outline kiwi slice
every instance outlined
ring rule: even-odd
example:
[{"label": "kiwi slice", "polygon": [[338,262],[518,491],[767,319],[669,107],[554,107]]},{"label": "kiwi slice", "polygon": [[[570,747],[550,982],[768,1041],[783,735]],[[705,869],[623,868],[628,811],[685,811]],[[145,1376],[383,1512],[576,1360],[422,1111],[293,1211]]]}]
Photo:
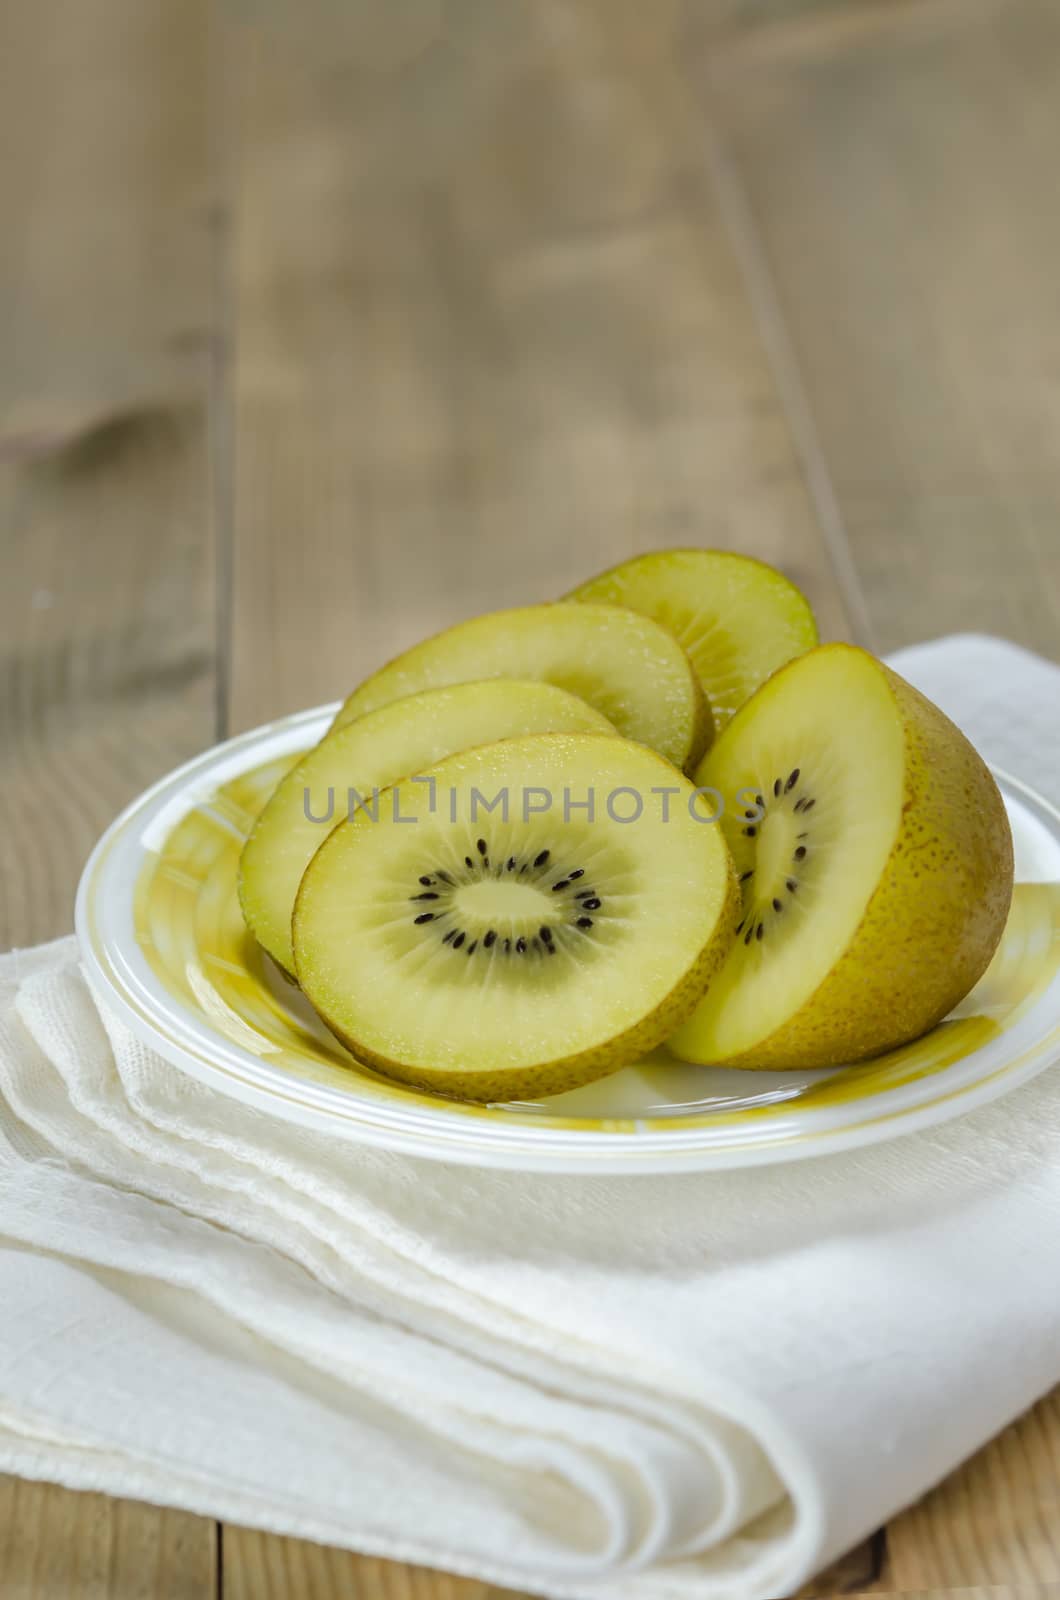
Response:
[{"label": "kiwi slice", "polygon": [[959,730],[928,700],[866,652],[846,644],[822,645],[779,671],[731,721],[695,777],[725,799],[723,823],[742,888],[741,918],[734,947],[706,998],[669,1043],[672,1051],[686,1060],[741,1067],[810,1068],[850,1063],[903,1044],[928,1030],[965,996],[987,967],[1005,925],[1013,881],[1012,840],[1002,800],[987,767]]},{"label": "kiwi slice", "polygon": [[433,785],[403,780],[384,796],[377,821],[362,810],[336,828],[305,870],[292,925],[296,970],[303,990],[324,1021],[360,1060],[399,1080],[471,1100],[493,1100],[553,1093],[580,1085],[635,1060],[666,1037],[696,1004],[731,940],[739,897],[722,830],[705,824],[688,779],[645,747],[607,736],[549,734],[510,740],[455,755],[432,770]]},{"label": "kiwi slice", "polygon": [[290,975],[294,966],[290,927],[295,898],[304,869],[329,832],[359,803],[374,804],[373,796],[402,777],[417,775],[455,752],[506,737],[552,731],[614,733],[606,718],[575,696],[548,684],[500,679],[428,691],[395,701],[328,735],[285,776],[260,815],[244,847],[239,869],[239,894],[245,920],[258,941]]},{"label": "kiwi slice", "polygon": [[818,634],[810,606],[800,591],[779,571],[756,559],[717,550],[676,549],[642,554],[586,582],[569,599],[624,605],[661,623],[679,640],[693,661],[719,730],[774,670],[817,644]]},{"label": "kiwi slice", "polygon": [[673,636],[657,623],[630,610],[606,605],[586,606],[560,603],[501,611],[465,621],[417,645],[376,672],[349,696],[336,718],[336,728],[400,696],[448,684],[501,676],[546,681],[572,692],[601,712],[621,734],[649,745],[684,770],[693,767],[713,735],[711,715],[690,660]]}]

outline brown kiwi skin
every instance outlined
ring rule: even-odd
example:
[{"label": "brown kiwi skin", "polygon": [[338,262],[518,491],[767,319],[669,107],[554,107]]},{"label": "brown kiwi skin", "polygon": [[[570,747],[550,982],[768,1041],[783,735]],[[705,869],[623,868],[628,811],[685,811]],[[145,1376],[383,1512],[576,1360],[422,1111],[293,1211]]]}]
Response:
[{"label": "brown kiwi skin", "polygon": [[[742,892],[733,862],[727,851],[726,895],[712,936],[657,1008],[627,1029],[591,1049],[535,1067],[520,1068],[518,1096],[511,1091],[514,1073],[502,1070],[495,1075],[433,1070],[398,1062],[364,1046],[318,1012],[322,1022],[358,1064],[369,1067],[386,1078],[451,1100],[487,1102],[550,1096],[585,1085],[633,1063],[662,1044],[695,1010],[730,950],[742,912]],[[326,851],[350,824],[347,819],[336,828],[320,848]],[[292,914],[292,930],[297,929],[304,888],[304,878]],[[668,771],[678,770],[655,751],[642,745]],[[297,983],[298,937],[294,938]]]},{"label": "brown kiwi skin", "polygon": [[[1013,842],[1003,799],[991,773],[967,738],[938,707],[883,663],[874,662],[887,684],[904,728],[905,764],[901,827],[881,877],[843,954],[797,1012],[751,1049],[709,1062],[727,1068],[774,1070],[811,1069],[847,1065],[873,1057],[922,1037],[948,1015],[982,977],[1002,937],[1010,908],[1014,874]],[[856,651],[858,647],[834,642],[817,648],[833,652]],[[798,659],[780,668],[774,677],[798,668]],[[914,919],[908,915],[911,899],[918,908]]]},{"label": "brown kiwi skin", "polygon": [[483,1103],[551,1096],[586,1084],[632,1064],[663,1043],[700,1003],[732,944],[743,901],[735,870],[730,859],[725,900],[714,937],[658,1007],[635,1025],[592,1049],[536,1068],[520,1069],[518,1096],[512,1096],[512,1072],[463,1074],[414,1068],[363,1047],[322,1015],[321,1020],[359,1064],[370,1067],[384,1077],[450,1099]]}]

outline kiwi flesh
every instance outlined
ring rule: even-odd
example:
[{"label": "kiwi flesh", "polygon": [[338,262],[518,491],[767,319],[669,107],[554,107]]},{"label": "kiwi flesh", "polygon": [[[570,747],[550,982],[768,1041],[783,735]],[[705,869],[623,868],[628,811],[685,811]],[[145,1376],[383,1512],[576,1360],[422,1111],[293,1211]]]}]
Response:
[{"label": "kiwi flesh", "polygon": [[395,701],[329,734],[286,775],[267,803],[245,844],[240,861],[238,888],[245,921],[257,940],[290,976],[294,967],[290,924],[296,893],[305,868],[330,831],[358,804],[375,805],[378,792],[403,777],[416,775],[457,751],[504,738],[548,731],[614,733],[606,718],[575,696],[550,684],[499,679],[432,690]]},{"label": "kiwi flesh", "polygon": [[419,644],[383,667],[351,694],[336,717],[335,728],[401,696],[439,686],[504,676],[548,682],[574,693],[601,712],[622,735],[649,745],[685,771],[694,766],[714,735],[711,714],[690,659],[672,635],[658,623],[631,610],[614,606],[557,603],[496,612],[465,621]]},{"label": "kiwi flesh", "polygon": [[603,735],[547,734],[505,741],[452,756],[432,770],[433,785],[403,781],[392,788],[375,822],[362,810],[336,828],[308,865],[296,901],[292,930],[297,977],[316,1011],[356,1058],[390,1077],[448,1095],[488,1101],[555,1093],[591,1081],[639,1058],[669,1035],[700,999],[731,941],[739,895],[722,832],[695,815],[694,789],[678,771],[642,745]]},{"label": "kiwi flesh", "polygon": [[727,726],[695,777],[729,801],[722,822],[740,881],[742,904],[735,942],[709,993],[668,1044],[684,1060],[737,1067],[780,1069],[837,1066],[872,1056],[917,1038],[944,1017],[971,989],[985,970],[1003,932],[1012,893],[1013,851],[1006,813],[993,777],[969,742],[938,708],[872,656],[850,645],[829,643],[778,670]]},{"label": "kiwi flesh", "polygon": [[804,596],[783,574],[762,561],[729,552],[699,549],[673,549],[642,554],[584,583],[568,598],[572,600],[623,605],[659,621],[676,637],[690,655],[710,705],[718,731],[774,670],[819,642],[813,614]]}]

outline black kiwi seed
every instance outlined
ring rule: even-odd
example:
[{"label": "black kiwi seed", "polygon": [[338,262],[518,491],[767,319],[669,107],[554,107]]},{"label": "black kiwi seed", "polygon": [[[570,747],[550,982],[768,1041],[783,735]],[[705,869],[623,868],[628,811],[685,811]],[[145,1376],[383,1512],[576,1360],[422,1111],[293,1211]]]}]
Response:
[{"label": "black kiwi seed", "polygon": [[468,854],[464,858],[466,867],[470,869],[474,868],[474,863],[472,859]]},{"label": "black kiwi seed", "polygon": [[460,931],[453,940],[453,949],[460,949],[465,942],[466,936],[464,931]]},{"label": "black kiwi seed", "polygon": [[748,928],[743,941],[745,945],[749,945],[754,935],[754,927],[752,926]]},{"label": "black kiwi seed", "polygon": [[527,940],[523,937],[521,937],[516,940],[515,949],[517,954],[521,954],[525,953],[527,946]]},{"label": "black kiwi seed", "polygon": [[807,855],[806,847],[802,845],[799,845],[794,852],[794,860],[801,860]]},{"label": "black kiwi seed", "polygon": [[594,911],[600,909],[602,903],[599,898],[594,897],[584,899],[582,903],[582,908],[586,911]]},{"label": "black kiwi seed", "polygon": [[754,876],[753,869],[749,869],[740,875],[739,882],[745,882]]},{"label": "black kiwi seed", "polygon": [[486,856],[487,852],[487,844],[485,840],[481,838],[479,838],[476,843],[477,852],[482,856]]},{"label": "black kiwi seed", "polygon": [[805,805],[805,797],[802,797],[795,803],[794,810],[797,813],[802,811]]},{"label": "black kiwi seed", "polygon": [[761,794],[756,794],[756,805],[763,810],[765,806],[765,800]]},{"label": "black kiwi seed", "polygon": [[508,859],[506,866],[506,870],[510,872],[515,870],[516,864],[516,858],[513,856]]},{"label": "black kiwi seed", "polygon": [[417,894],[411,897],[412,902],[437,901],[440,897],[438,892],[428,891],[417,893]]},{"label": "black kiwi seed", "polygon": [[752,809],[747,809],[744,814],[745,818],[752,821],[756,819],[756,812]]},{"label": "black kiwi seed", "polygon": [[764,925],[759,921],[755,933],[756,941],[762,941],[764,934]]},{"label": "black kiwi seed", "polygon": [[794,893],[796,890],[798,885],[796,880],[789,878],[786,881],[786,887],[789,893]]},{"label": "black kiwi seed", "polygon": [[533,864],[535,868],[539,868],[545,865],[549,858],[551,852],[547,849],[543,849],[535,858]]},{"label": "black kiwi seed", "polygon": [[753,838],[757,836],[757,828],[754,826],[748,826],[743,831],[746,837]]},{"label": "black kiwi seed", "polygon": [[545,948],[549,955],[555,955],[557,952],[555,944],[550,942],[545,945]]},{"label": "black kiwi seed", "polygon": [[420,925],[431,922],[435,919],[435,913],[431,912],[427,912],[417,915],[414,919],[414,925]]},{"label": "black kiwi seed", "polygon": [[577,919],[576,926],[583,929],[590,929],[593,925],[593,921],[591,917],[584,916]]},{"label": "black kiwi seed", "polygon": [[570,879],[562,879],[552,885],[552,892],[559,892],[567,889],[570,885]]},{"label": "black kiwi seed", "polygon": [[505,953],[509,953],[511,949],[512,942],[510,937],[504,939],[504,949]]},{"label": "black kiwi seed", "polygon": [[544,924],[539,930],[541,939],[546,945],[552,942],[553,936],[551,928]]},{"label": "black kiwi seed", "polygon": [[578,868],[568,873],[568,881],[574,881],[580,879],[584,876],[585,869]]},{"label": "black kiwi seed", "polygon": [[432,877],[427,875],[421,875],[418,880],[420,884],[426,887],[432,887],[434,881]]},{"label": "black kiwi seed", "polygon": [[735,932],[738,935],[743,929],[745,925],[746,919],[745,917],[736,927]]},{"label": "black kiwi seed", "polygon": [[443,944],[447,944],[454,940],[456,935],[457,929],[450,929],[444,936],[442,942]]},{"label": "black kiwi seed", "polygon": [[805,800],[803,808],[804,812],[807,812],[812,809],[816,802],[815,798],[812,798]]},{"label": "black kiwi seed", "polygon": [[784,786],[786,792],[790,791],[797,782],[800,775],[800,768],[795,768],[790,774]]},{"label": "black kiwi seed", "polygon": [[774,797],[779,797],[782,789],[782,780],[778,778],[774,781],[773,790]]},{"label": "black kiwi seed", "polygon": [[773,908],[777,912],[782,911],[783,907],[782,901],[778,898],[774,897],[772,901]]},{"label": "black kiwi seed", "polygon": [[490,929],[484,937],[483,942],[484,948],[490,949],[496,941],[497,935],[495,930]]},{"label": "black kiwi seed", "polygon": [[467,951],[468,956],[472,956],[478,945],[478,941],[476,939],[468,946]]},{"label": "black kiwi seed", "polygon": [[591,888],[587,888],[581,891],[576,895],[576,899],[580,901],[584,901],[589,898],[592,898],[595,894],[595,890]]}]

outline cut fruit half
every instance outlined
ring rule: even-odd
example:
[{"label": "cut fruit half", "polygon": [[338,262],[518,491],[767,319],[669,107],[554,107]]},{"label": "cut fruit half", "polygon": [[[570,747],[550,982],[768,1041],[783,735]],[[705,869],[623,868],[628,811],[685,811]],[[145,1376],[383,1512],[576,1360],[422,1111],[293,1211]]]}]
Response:
[{"label": "cut fruit half", "polygon": [[969,992],[986,968],[1003,931],[1011,896],[1014,863],[1010,830],[998,788],[977,752],[941,711],[865,651],[835,643],[818,648],[780,670],[735,717],[695,776],[725,799],[724,826],[744,896],[736,941],[709,994],[669,1044],[685,1060],[740,1067],[813,1068],[850,1063],[911,1041],[937,1023]]},{"label": "cut fruit half", "polygon": [[290,920],[299,884],[309,861],[331,831],[359,804],[375,805],[379,792],[402,778],[422,773],[447,756],[497,739],[547,732],[614,733],[606,718],[572,694],[548,684],[499,679],[424,692],[395,701],[326,736],[281,782],[259,817],[241,854],[238,891],[246,922],[258,941],[288,974],[294,971]]},{"label": "cut fruit half", "polygon": [[560,603],[497,612],[466,621],[417,645],[370,677],[349,697],[336,718],[336,728],[400,696],[444,685],[503,676],[544,681],[572,692],[601,712],[622,735],[649,745],[684,770],[694,766],[713,734],[710,712],[690,660],[676,640],[659,624],[630,610],[606,605],[586,606]]},{"label": "cut fruit half", "polygon": [[817,632],[811,608],[801,592],[780,572],[756,559],[717,550],[678,549],[642,554],[588,581],[568,597],[573,600],[624,605],[663,624],[688,651],[709,701],[718,731],[774,670],[817,644]]},{"label": "cut fruit half", "polygon": [[635,1060],[667,1036],[698,1001],[729,944],[739,898],[722,830],[705,824],[688,780],[647,748],[613,737],[553,734],[509,741],[456,755],[433,770],[434,786],[403,782],[384,795],[378,822],[361,811],[338,827],[314,857],[302,880],[293,921],[296,970],[304,991],[324,1021],[360,1060],[399,1080],[475,1101],[534,1096],[576,1087]]}]

